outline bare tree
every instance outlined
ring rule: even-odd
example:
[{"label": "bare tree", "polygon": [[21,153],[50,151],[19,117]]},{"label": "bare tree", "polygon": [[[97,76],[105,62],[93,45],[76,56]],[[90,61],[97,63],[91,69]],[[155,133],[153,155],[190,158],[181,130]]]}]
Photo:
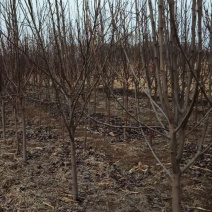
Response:
[{"label": "bare tree", "polygon": [[[177,212],[182,210],[181,201],[182,192],[181,183],[182,174],[195,162],[198,157],[206,152],[212,146],[210,142],[205,143],[209,127],[211,116],[212,46],[212,36],[211,15],[208,10],[203,10],[204,5],[201,0],[194,0],[191,4],[186,0],[179,6],[176,1],[170,0],[166,2],[159,0],[153,4],[151,0],[125,2],[119,1],[83,1],[81,11],[77,0],[77,10],[74,22],[70,17],[70,8],[62,0],[48,1],[43,2],[27,0],[21,1],[17,8],[17,1],[12,0],[2,5],[6,11],[4,17],[7,28],[1,35],[1,55],[2,71],[0,75],[0,89],[3,135],[5,139],[5,105],[4,98],[7,94],[12,100],[17,115],[21,112],[22,118],[23,144],[23,158],[26,163],[26,108],[25,101],[26,86],[33,78],[33,88],[38,94],[39,107],[41,111],[42,97],[47,101],[56,101],[65,127],[69,135],[71,150],[72,188],[74,201],[79,199],[78,191],[76,147],[75,134],[83,115],[87,119],[92,111],[91,104],[91,96],[94,92],[94,111],[96,113],[98,89],[100,84],[104,86],[106,97],[107,121],[106,126],[124,129],[124,137],[126,129],[132,128],[131,122],[137,125],[133,127],[142,134],[147,145],[156,159],[164,169],[171,180],[172,190],[172,209]],[[168,139],[171,168],[164,165],[157,154],[157,149],[152,148],[153,133],[157,133]],[[111,105],[112,97],[123,110],[125,126],[112,126],[110,119],[112,112]],[[184,161],[186,141],[194,139],[195,147],[191,160]],[[21,9],[27,32],[24,40],[21,35],[20,26],[18,22],[18,8]],[[122,102],[113,91],[115,80],[122,85],[123,91]],[[196,140],[190,135],[197,127],[201,127],[202,132],[200,140]],[[135,90],[133,112],[129,105],[131,100],[128,94],[129,87]],[[142,116],[140,111],[148,111],[149,121]],[[144,101],[148,100],[148,108],[139,103]],[[196,109],[196,122],[193,122],[193,113]],[[85,122],[85,136],[87,132],[88,122]],[[148,141],[145,130],[150,131]],[[202,115],[198,114],[200,103]],[[34,41],[30,44],[28,35]],[[205,43],[209,44],[207,48],[203,48]],[[191,12],[187,11],[191,6]],[[29,67],[33,64],[33,68]]]},{"label": "bare tree", "polygon": [[[207,101],[211,104],[210,98],[207,94],[204,85],[205,80],[200,79],[200,76],[206,78],[208,74],[200,74],[204,72],[202,56],[203,55],[202,46],[202,1],[193,1],[192,9],[191,40],[190,48],[184,49],[183,44],[184,39],[188,39],[188,31],[183,35],[187,38],[180,38],[181,31],[176,18],[180,19],[182,24],[186,29],[187,19],[177,13],[177,8],[174,1],[169,1],[168,4],[163,1],[158,1],[158,7],[153,10],[152,1],[148,1],[149,5],[149,10],[151,25],[151,30],[154,48],[154,55],[152,55],[154,62],[156,72],[157,92],[159,96],[159,101],[151,97],[152,85],[146,77],[147,87],[147,91],[141,84],[143,91],[149,99],[156,118],[158,123],[164,131],[164,136],[169,139],[169,149],[172,172],[170,172],[163,166],[172,180],[172,207],[173,211],[181,211],[181,175],[193,164],[196,159],[211,147],[211,142],[203,149],[205,134],[207,131],[209,116],[211,113],[211,108],[209,107],[204,114],[204,116],[194,127],[192,131],[203,122],[203,134],[201,138],[196,144],[197,150],[190,161],[186,161],[186,163],[182,164],[183,154],[186,140],[189,136],[191,132],[187,130],[187,126],[192,114],[195,105],[199,105],[197,99],[201,93]],[[131,72],[139,84],[141,83],[134,70],[134,66],[128,50],[122,43],[122,48],[124,52],[127,64]],[[116,32],[121,41],[122,30],[116,26]],[[121,10],[119,6],[115,12],[110,10],[112,17]],[[152,148],[148,141],[149,146],[157,160],[159,160]],[[144,121],[136,119],[141,125],[145,125]],[[145,77],[149,76],[145,67]],[[126,39],[128,34],[124,34]],[[149,127],[150,130],[155,131]]]},{"label": "bare tree", "polygon": [[[89,98],[99,79],[92,78],[93,68],[97,68],[100,73],[104,67],[105,61],[101,66],[98,59],[97,50],[100,46],[95,42],[98,24],[97,22],[100,12],[101,5],[99,1],[94,4],[94,14],[92,22],[91,19],[91,12],[87,1],[83,1],[83,21],[82,23],[80,13],[76,21],[76,26],[73,26],[71,21],[66,19],[66,13],[67,9],[61,0],[57,1],[53,4],[49,1],[43,7],[47,9],[45,15],[48,23],[46,26],[48,30],[47,36],[41,27],[41,19],[36,20],[35,11],[31,0],[27,0],[25,4],[28,10],[26,11],[22,5],[23,12],[30,26],[31,31],[35,35],[41,50],[41,54],[44,62],[44,67],[36,66],[50,78],[55,90],[57,100],[65,126],[69,134],[70,139],[71,151],[72,181],[73,199],[78,200],[78,194],[77,171],[76,157],[75,134],[76,129],[87,105]],[[47,37],[49,38],[48,43],[48,48],[45,41]],[[37,10],[39,14],[39,6],[37,5]],[[92,84],[88,82],[93,79]],[[42,17],[41,12],[39,17]]]},{"label": "bare tree", "polygon": [[[4,32],[2,29],[2,35],[1,44],[3,48],[3,52],[4,70],[5,79],[7,79],[7,85],[4,85],[7,96],[9,96],[15,111],[16,134],[17,146],[17,151],[19,154],[19,141],[17,137],[17,117],[19,112],[21,113],[22,125],[22,132],[23,152],[22,150],[23,156],[23,160],[25,164],[27,160],[26,149],[26,126],[25,93],[26,85],[29,79],[32,69],[26,69],[26,59],[23,53],[26,49],[26,45],[22,43],[20,38],[21,34],[19,31],[23,29],[22,23],[19,25],[18,20],[17,1],[12,1],[12,0],[8,2],[2,2],[1,6],[4,10],[3,17],[6,24],[6,29]],[[22,49],[22,52],[19,50]]]}]

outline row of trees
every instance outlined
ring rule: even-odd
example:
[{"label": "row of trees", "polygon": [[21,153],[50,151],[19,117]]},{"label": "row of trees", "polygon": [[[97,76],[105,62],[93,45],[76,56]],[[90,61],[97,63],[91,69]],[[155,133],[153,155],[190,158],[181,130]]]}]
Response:
[{"label": "row of trees", "polygon": [[[205,136],[211,127],[212,93],[211,89],[212,81],[212,14],[206,8],[212,7],[207,1],[198,0],[190,1],[184,0],[177,2],[173,0],[166,1],[137,0],[126,3],[121,1],[98,0],[77,2],[76,11],[72,17],[69,1],[56,0],[52,2],[48,0],[43,2],[27,0],[21,1],[14,0],[6,1],[0,3],[1,23],[0,40],[0,89],[3,143],[6,139],[5,122],[5,105],[10,103],[13,107],[17,128],[17,117],[21,116],[23,136],[23,162],[27,161],[26,146],[26,99],[31,88],[41,102],[41,89],[45,84],[47,101],[56,101],[60,108],[64,123],[70,137],[72,168],[72,179],[73,199],[78,200],[78,190],[76,161],[75,132],[83,116],[89,116],[91,110],[96,111],[96,101],[94,108],[90,107],[91,94],[96,100],[99,86],[103,86],[105,92],[107,115],[107,124],[111,125],[110,120],[110,98],[114,99],[122,106],[125,116],[125,126],[119,126],[125,129],[130,127],[129,118],[138,124],[138,130],[144,135],[143,126],[147,127],[152,132],[159,133],[169,140],[171,171],[166,168],[152,148],[149,141],[144,137],[153,154],[166,171],[168,176],[172,179],[172,205],[173,211],[181,211],[181,176],[193,163],[197,158],[211,147],[211,142],[204,145]],[[196,148],[190,161],[182,164],[183,153],[186,141],[190,139],[190,134],[198,127],[202,127],[202,137],[196,141]],[[148,98],[157,128],[149,126],[138,111],[146,109],[141,107],[139,93],[143,93]],[[123,89],[123,101],[119,101],[113,93],[113,89],[118,82]],[[129,97],[127,92],[129,88],[133,89],[135,104],[133,115],[129,110]],[[204,101],[204,111],[193,120],[192,114],[199,108],[200,100]],[[21,152],[17,135],[17,152]],[[188,131],[188,124],[192,126],[192,130]],[[158,127],[164,131],[157,131]]]}]

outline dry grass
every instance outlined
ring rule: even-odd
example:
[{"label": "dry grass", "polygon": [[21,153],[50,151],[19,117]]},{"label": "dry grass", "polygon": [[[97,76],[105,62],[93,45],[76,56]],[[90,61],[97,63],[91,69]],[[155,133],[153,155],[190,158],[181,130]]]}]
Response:
[{"label": "dry grass", "polygon": [[[71,164],[69,138],[65,132],[64,142],[62,138],[61,122],[56,119],[50,118],[48,114],[44,112],[41,113],[41,126],[38,125],[38,110],[29,106],[28,110],[29,124],[27,135],[29,164],[26,165],[22,164],[21,157],[15,154],[15,146],[14,137],[7,137],[7,144],[1,144],[0,174],[0,207],[6,211],[97,211],[115,211],[119,212],[140,211],[170,211],[170,205],[171,201],[170,194],[171,190],[170,183],[170,179],[156,162],[143,140],[134,139],[130,141],[128,140],[116,143],[110,143],[110,137],[104,137],[94,132],[88,132],[88,149],[86,154],[83,149],[84,133],[84,128],[79,128],[76,135],[78,173],[80,197],[82,201],[78,202],[73,201],[71,193]],[[183,206],[185,211],[191,208],[202,208],[209,211],[211,204],[210,182],[206,172],[202,170],[202,177],[200,178],[194,174],[188,173],[183,176]],[[153,147],[156,151],[167,168],[170,168],[168,149],[168,144],[161,136],[157,136],[154,140]],[[102,94],[99,97],[99,110],[104,109],[104,98]],[[11,118],[6,130],[14,130]],[[116,109],[117,115],[121,115],[121,110]],[[113,111],[116,107],[116,103],[112,102]],[[50,134],[46,129],[47,125],[50,129]]]}]

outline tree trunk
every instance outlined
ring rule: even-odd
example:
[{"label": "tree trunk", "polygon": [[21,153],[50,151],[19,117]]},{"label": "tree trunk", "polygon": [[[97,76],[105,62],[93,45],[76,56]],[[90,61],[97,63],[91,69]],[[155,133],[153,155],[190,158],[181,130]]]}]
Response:
[{"label": "tree trunk", "polygon": [[183,211],[181,209],[181,188],[180,184],[181,178],[181,173],[173,173],[172,176],[172,211],[175,212],[179,212]]},{"label": "tree trunk", "polygon": [[[124,98],[124,102],[123,103],[126,110],[125,112],[125,125],[127,126],[128,125],[128,121],[129,117],[128,112],[127,113],[126,111],[128,111],[129,105],[128,89],[129,88],[128,83],[124,83],[124,90],[123,94]],[[126,132],[126,128],[124,128],[124,139],[125,141],[127,137]]]},{"label": "tree trunk", "polygon": [[27,163],[27,157],[26,142],[26,124],[25,109],[25,101],[24,97],[21,97],[21,101],[22,117],[22,130],[23,136],[22,134],[23,138],[22,136],[23,142],[22,140],[23,144],[23,162],[26,163]]},{"label": "tree trunk", "polygon": [[[84,137],[84,152],[88,151],[87,150],[87,142],[88,134],[88,130],[90,127],[90,119],[85,118],[84,129],[85,130]],[[90,115],[90,100],[88,100],[88,103],[86,111],[87,114]]]},{"label": "tree trunk", "polygon": [[78,187],[77,174],[76,157],[76,148],[75,144],[74,133],[72,132],[70,137],[71,139],[71,160],[72,176],[72,192],[73,198],[74,200],[78,200]]},{"label": "tree trunk", "polygon": [[96,113],[97,105],[97,89],[95,86],[94,91],[94,100],[93,113],[95,114]]},{"label": "tree trunk", "polygon": [[1,105],[2,120],[2,135],[3,141],[5,144],[6,140],[6,125],[5,110],[5,105],[4,98],[2,98]]},{"label": "tree trunk", "polygon": [[[171,155],[172,173],[172,211],[175,212],[181,212],[181,185],[180,187],[181,179],[180,160],[180,155],[177,154],[177,140],[176,135],[174,131],[174,127],[173,123],[169,125],[169,127],[170,133],[169,131],[170,139],[170,151]],[[178,140],[181,145],[182,145],[181,140],[180,141]],[[182,135],[181,139],[185,139],[184,138]]]},{"label": "tree trunk", "polygon": [[110,124],[111,109],[110,106],[110,92],[108,87],[106,87],[106,104],[107,118],[107,123]]},{"label": "tree trunk", "polygon": [[[17,107],[14,107],[14,114],[15,128],[16,143],[17,146],[16,153],[18,156],[20,153],[20,145],[18,135],[18,116]],[[17,106],[17,103],[16,104]]]},{"label": "tree trunk", "polygon": [[62,124],[62,139],[64,143],[65,140],[65,126],[63,120],[64,119],[61,120]]}]

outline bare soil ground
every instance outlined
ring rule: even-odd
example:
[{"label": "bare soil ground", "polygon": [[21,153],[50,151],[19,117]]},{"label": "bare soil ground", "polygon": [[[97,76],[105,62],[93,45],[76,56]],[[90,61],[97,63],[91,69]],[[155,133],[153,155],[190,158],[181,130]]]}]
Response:
[{"label": "bare soil ground", "polygon": [[[76,134],[78,175],[79,184],[80,202],[73,201],[71,193],[71,164],[69,139],[66,132],[63,137],[61,119],[50,117],[43,109],[41,112],[41,124],[39,124],[39,111],[31,105],[28,108],[27,142],[28,158],[28,164],[24,165],[20,156],[16,156],[15,131],[14,122],[10,108],[7,108],[7,143],[0,142],[0,211],[77,211],[81,211],[96,212],[100,211],[133,212],[139,211],[148,212],[171,211],[171,188],[170,184],[171,180],[157,162],[142,138],[131,137],[125,140],[119,139],[115,142],[115,135],[107,133],[102,135],[94,130],[88,132],[87,136],[87,151],[84,151],[84,142],[85,128],[79,127]],[[183,200],[183,211],[211,211],[212,205],[212,163],[211,159],[212,151],[210,150],[205,154],[182,176]],[[153,147],[167,168],[170,168],[167,141],[158,135],[154,139]],[[21,140],[21,129],[19,129],[19,136]],[[189,152],[191,147],[189,145],[187,151]],[[112,132],[116,135],[115,131]]]}]

